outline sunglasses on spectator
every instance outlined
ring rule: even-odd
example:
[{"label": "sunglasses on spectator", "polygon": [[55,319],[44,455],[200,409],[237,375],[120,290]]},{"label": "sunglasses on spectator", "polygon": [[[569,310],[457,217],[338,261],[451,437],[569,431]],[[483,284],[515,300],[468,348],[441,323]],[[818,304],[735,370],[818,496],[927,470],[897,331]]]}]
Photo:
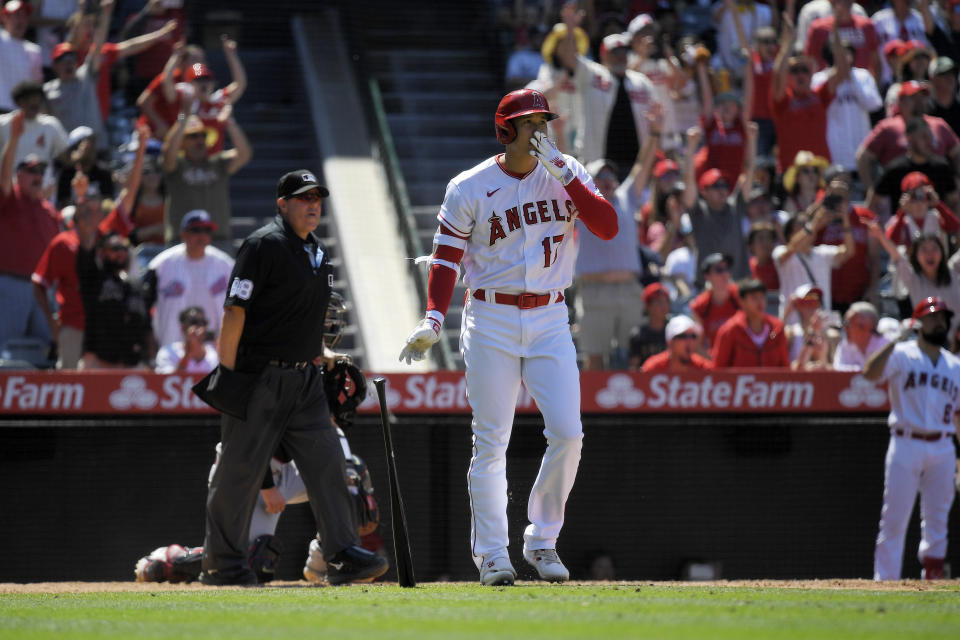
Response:
[{"label": "sunglasses on spectator", "polygon": [[728,267],[722,265],[718,265],[711,268],[710,273],[719,275],[728,273]]},{"label": "sunglasses on spectator", "polygon": [[201,234],[205,234],[209,235],[212,234],[212,230],[210,227],[202,226],[192,226],[194,227],[189,227],[185,230],[189,233]]},{"label": "sunglasses on spectator", "polygon": [[35,166],[25,167],[20,170],[29,174],[38,175],[42,175],[45,171],[45,166],[39,165],[33,165]]},{"label": "sunglasses on spectator", "polygon": [[318,190],[312,190],[301,194],[297,194],[290,196],[290,198],[307,202],[316,202],[322,200],[322,196],[320,194]]},{"label": "sunglasses on spectator", "polygon": [[188,139],[205,138],[206,135],[205,132],[195,132],[194,133],[186,134],[184,137]]},{"label": "sunglasses on spectator", "polygon": [[810,69],[806,66],[800,65],[796,66],[790,67],[790,74],[810,74]]},{"label": "sunglasses on spectator", "polygon": [[775,38],[762,38],[757,40],[759,44],[763,44],[770,45],[777,44],[777,39]]},{"label": "sunglasses on spectator", "polygon": [[719,181],[708,187],[710,188],[724,190],[729,190],[729,184],[724,181]]},{"label": "sunglasses on spectator", "polygon": [[679,339],[680,340],[695,340],[698,336],[694,333],[684,333],[678,335],[674,337],[675,340]]},{"label": "sunglasses on spectator", "polygon": [[819,175],[819,170],[815,167],[801,167],[798,171],[799,173],[809,175]]},{"label": "sunglasses on spectator", "polygon": [[123,244],[109,244],[104,247],[105,251],[116,252],[128,252],[128,247]]}]

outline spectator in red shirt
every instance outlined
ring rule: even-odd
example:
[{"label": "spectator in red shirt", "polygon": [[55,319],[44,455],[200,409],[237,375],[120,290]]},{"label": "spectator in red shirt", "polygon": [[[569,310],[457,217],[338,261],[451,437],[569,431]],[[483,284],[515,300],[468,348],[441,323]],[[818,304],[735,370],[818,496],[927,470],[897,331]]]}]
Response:
[{"label": "spectator in red shirt", "polygon": [[165,64],[174,51],[175,45],[185,39],[184,25],[187,24],[187,12],[184,6],[186,0],[148,0],[142,10],[127,21],[119,38],[124,40],[160,29],[170,21],[175,21],[176,28],[157,43],[133,59],[132,72],[129,85],[132,90],[130,97],[138,95],[151,79],[162,73]]},{"label": "spectator in red shirt", "polygon": [[744,164],[746,137],[745,120],[749,119],[749,113],[743,113],[740,98],[731,92],[722,93],[714,99],[706,63],[702,62],[696,66],[701,94],[701,126],[703,130],[704,144],[694,157],[695,176],[698,181],[708,169],[718,169],[729,185],[735,184]]},{"label": "spectator in red shirt", "polygon": [[222,41],[225,57],[232,76],[232,82],[222,89],[216,90],[216,79],[212,71],[204,63],[195,63],[185,70],[182,83],[173,84],[172,77],[165,74],[162,87],[166,101],[175,101],[179,104],[193,100],[194,114],[200,118],[207,130],[207,139],[208,155],[222,151],[224,142],[224,121],[219,117],[225,106],[236,104],[245,91],[247,84],[246,73],[236,51],[237,43],[223,36]]},{"label": "spectator in red shirt", "polygon": [[906,123],[910,118],[922,116],[927,122],[933,135],[932,155],[939,156],[951,162],[954,167],[960,166],[960,141],[947,122],[942,119],[924,114],[929,96],[929,91],[926,83],[911,81],[903,83],[898,99],[899,114],[881,120],[863,142],[857,152],[857,163],[858,175],[864,186],[868,190],[874,187],[879,172],[893,161],[907,154],[908,146]]},{"label": "spectator in red shirt", "polygon": [[170,56],[162,72],[155,77],[138,97],[136,104],[142,111],[137,125],[149,124],[155,137],[160,140],[164,139],[170,127],[176,121],[179,110],[179,100],[175,93],[169,101],[162,87],[168,74],[172,83],[181,82],[187,69],[195,64],[207,62],[203,48],[193,45],[186,46],[178,46],[174,54]]},{"label": "spectator in red shirt", "polygon": [[[854,243],[854,253],[842,266],[834,267],[831,274],[831,291],[832,309],[843,315],[853,302],[868,299],[877,299],[878,293],[877,283],[880,273],[880,246],[870,238],[867,223],[876,219],[876,215],[868,208],[851,204],[849,192],[852,176],[841,167],[831,166],[825,174],[826,182],[831,185],[833,193],[839,196],[832,214],[825,225],[818,230],[814,245],[844,245],[844,233],[843,216],[847,216]],[[840,190],[838,181],[846,185],[846,190]]]},{"label": "spectator in red shirt", "polygon": [[885,236],[896,244],[909,247],[915,237],[931,233],[937,234],[944,240],[957,234],[960,229],[960,219],[945,205],[939,200],[937,193],[928,177],[921,172],[913,172],[904,177],[901,184],[902,193],[897,212],[887,223]]},{"label": "spectator in red shirt", "polygon": [[706,347],[712,345],[718,329],[741,307],[736,286],[730,283],[730,268],[732,264],[732,258],[716,252],[705,257],[701,264],[701,271],[708,286],[707,290],[698,295],[690,304],[690,309],[698,323],[703,327]]},{"label": "spectator in red shirt", "polygon": [[752,224],[747,238],[748,248],[751,254],[750,261],[750,270],[753,277],[763,282],[768,291],[778,291],[780,287],[778,274],[775,263],[772,257],[773,250],[779,239],[777,228],[772,222],[761,221]]},{"label": "spectator in red shirt", "polygon": [[853,0],[832,0],[833,15],[820,18],[813,21],[807,34],[804,53],[816,60],[819,70],[829,66],[823,58],[822,50],[830,41],[831,34],[836,28],[840,39],[849,43],[854,48],[854,57],[853,66],[869,70],[880,84],[881,78],[881,68],[878,50],[880,41],[875,28],[870,18],[852,13]]},{"label": "spectator in red shirt", "polygon": [[667,349],[648,358],[642,366],[641,371],[646,372],[678,372],[698,370],[708,370],[712,368],[711,362],[695,352],[696,345],[701,333],[700,327],[690,317],[683,315],[678,315],[670,320],[666,326],[665,333],[667,344]]},{"label": "spectator in red shirt", "polygon": [[[56,365],[58,369],[77,369],[82,352],[85,317],[77,272],[77,260],[80,237],[89,238],[96,235],[99,222],[103,217],[100,197],[80,199],[73,218],[75,227],[56,235],[44,252],[32,276],[36,299],[46,318],[54,340],[57,344],[58,361]],[[49,289],[56,286],[57,313],[51,310],[48,300]]]},{"label": "spectator in red shirt", "polygon": [[826,133],[827,125],[827,108],[832,100],[838,79],[835,69],[829,73],[828,80],[815,90],[810,89],[814,63],[808,56],[789,56],[790,46],[793,39],[793,22],[787,15],[783,22],[780,50],[776,59],[771,97],[771,109],[778,140],[778,170],[782,171],[789,166],[799,151],[808,150],[819,156],[830,159]]},{"label": "spectator in red shirt", "polygon": [[745,94],[752,96],[748,111],[758,126],[757,155],[763,157],[771,156],[776,142],[776,135],[770,103],[771,90],[774,66],[778,48],[776,31],[771,27],[762,27],[755,32],[753,48],[750,53],[751,61],[745,80]]},{"label": "spectator in red shirt", "polygon": [[13,167],[16,148],[25,126],[24,111],[17,111],[11,120],[8,138],[0,155],[0,348],[10,339],[29,337],[48,343],[51,338],[49,327],[35,298],[30,279],[36,265],[49,243],[58,232],[57,212],[43,194],[43,175],[47,165],[35,155],[29,155]]},{"label": "spectator in red shirt", "polygon": [[783,323],[777,318],[766,313],[766,289],[761,281],[753,279],[742,280],[738,289],[743,309],[735,313],[719,330],[712,351],[714,368],[741,367],[790,367],[790,363]]},{"label": "spectator in red shirt", "polygon": [[[106,120],[110,113],[111,81],[111,68],[117,61],[141,53],[163,39],[177,28],[176,21],[169,21],[157,30],[146,34],[116,43],[104,42],[100,49],[99,64],[94,69],[98,74],[97,94],[102,118]],[[95,40],[95,30],[104,30],[103,39],[106,39],[106,32],[109,28],[115,4],[114,0],[101,0],[99,18],[94,14],[78,11],[67,20],[68,35],[66,41],[72,45],[78,56],[78,64],[82,64],[89,52]]]}]

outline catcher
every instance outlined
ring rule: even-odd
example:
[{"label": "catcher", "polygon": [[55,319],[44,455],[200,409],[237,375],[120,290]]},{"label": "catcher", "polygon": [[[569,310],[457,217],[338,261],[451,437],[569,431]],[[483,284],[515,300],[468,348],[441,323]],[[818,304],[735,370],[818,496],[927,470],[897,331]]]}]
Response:
[{"label": "catcher", "polygon": [[[328,351],[336,346],[342,338],[342,317],[346,308],[342,297],[334,291],[328,306],[324,328],[324,342],[328,356],[324,376],[325,391],[347,463],[348,488],[353,498],[359,533],[367,550],[379,551],[383,542],[374,534],[379,522],[379,512],[370,475],[364,462],[352,453],[341,426],[350,426],[358,406],[366,396],[366,381],[361,370],[350,362],[349,356]],[[268,582],[274,578],[282,544],[274,535],[282,512],[286,505],[308,502],[307,493],[295,463],[281,446],[272,459],[251,519],[249,534],[249,563],[260,582]],[[135,572],[137,582],[180,582],[196,580],[200,574],[203,547],[190,548],[175,544],[157,549],[137,562]],[[326,568],[319,535],[309,544],[309,554],[302,574],[308,581],[319,583],[325,580]],[[217,458],[210,470],[211,478],[219,461],[220,447],[217,443]]]}]

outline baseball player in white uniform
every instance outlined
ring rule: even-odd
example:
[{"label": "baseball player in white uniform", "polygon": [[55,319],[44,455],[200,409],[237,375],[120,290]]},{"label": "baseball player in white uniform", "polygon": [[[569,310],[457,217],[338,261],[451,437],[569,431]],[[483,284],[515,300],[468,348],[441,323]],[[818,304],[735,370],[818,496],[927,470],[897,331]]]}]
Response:
[{"label": "baseball player in white uniform", "polygon": [[945,349],[952,313],[939,298],[929,297],[917,304],[912,321],[919,324],[920,332],[916,340],[891,342],[868,359],[864,372],[866,379],[887,382],[891,408],[888,422],[891,432],[890,443],[886,454],[884,500],[875,551],[874,580],[900,580],[905,537],[917,492],[921,498],[921,540],[918,552],[925,580],[944,578],[944,561],[947,549],[947,526],[949,513],[954,497],[954,475],[956,468],[956,455],[953,442],[960,390],[960,360]]},{"label": "baseball player in white uniform", "polygon": [[546,581],[563,582],[570,574],[557,555],[556,543],[564,518],[564,507],[578,470],[582,437],[579,376],[563,292],[571,284],[575,259],[574,222],[578,217],[589,231],[607,240],[617,235],[617,219],[615,209],[600,195],[586,169],[573,158],[560,153],[546,134],[548,121],[555,118],[541,92],[525,89],[508,93],[500,102],[495,119],[497,136],[505,151],[456,176],[448,185],[441,209],[428,281],[428,302],[425,318],[410,335],[399,357],[407,362],[422,359],[439,334],[461,264],[468,289],[461,327],[461,350],[466,366],[467,395],[473,412],[473,455],[467,476],[471,508],[471,548],[483,585],[513,585],[516,575],[508,554],[506,453],[521,382],[527,387],[544,417],[547,448],[528,502],[529,525],[524,532],[524,557]]}]

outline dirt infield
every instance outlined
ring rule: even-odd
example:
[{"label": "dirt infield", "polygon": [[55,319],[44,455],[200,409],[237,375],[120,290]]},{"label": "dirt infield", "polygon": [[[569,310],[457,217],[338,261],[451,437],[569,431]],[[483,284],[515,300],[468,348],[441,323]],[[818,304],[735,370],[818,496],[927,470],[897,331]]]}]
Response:
[{"label": "dirt infield", "polygon": [[[630,582],[626,581],[609,582],[575,581],[566,584],[577,586],[604,586],[637,588],[654,587],[716,588],[721,587],[815,589],[894,591],[935,591],[960,587],[960,579],[932,582],[916,580],[906,580],[894,582],[876,582],[864,579],[833,579],[829,580],[754,580],[693,582],[645,581]],[[0,583],[0,595],[21,594],[71,594],[117,592],[168,592],[206,590],[224,588],[207,586],[196,582],[174,584],[162,583],[112,582],[41,582],[37,583]],[[313,585],[303,581],[277,581],[267,584],[266,588],[276,589],[285,588],[326,588],[321,585]],[[542,583],[518,581],[517,585],[542,585]]]}]

